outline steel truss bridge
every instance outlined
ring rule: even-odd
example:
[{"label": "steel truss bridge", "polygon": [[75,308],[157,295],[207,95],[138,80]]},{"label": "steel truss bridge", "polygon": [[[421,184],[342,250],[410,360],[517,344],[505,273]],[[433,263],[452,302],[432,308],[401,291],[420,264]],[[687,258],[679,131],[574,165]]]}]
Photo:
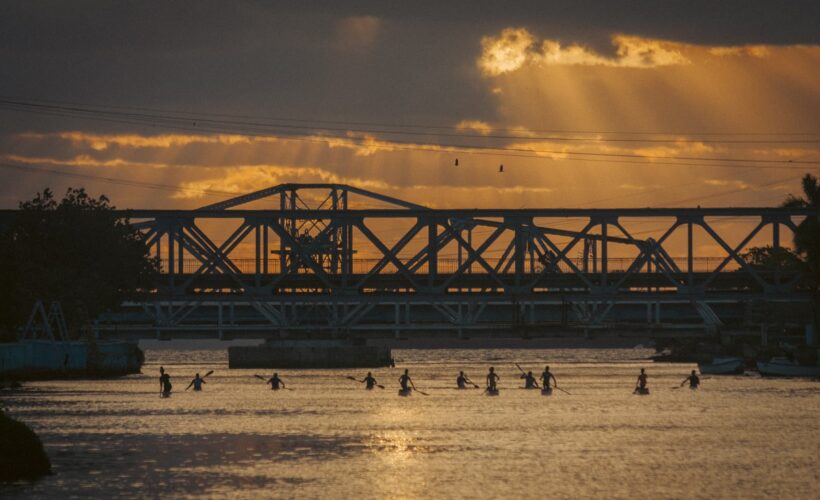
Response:
[{"label": "steel truss bridge", "polygon": [[[100,335],[161,338],[191,337],[336,338],[444,333],[461,336],[491,335],[502,331],[528,335],[554,328],[565,330],[616,327],[713,329],[747,321],[750,308],[759,303],[800,303],[808,299],[799,289],[801,275],[783,270],[766,271],[748,264],[740,255],[762,237],[773,248],[790,239],[802,217],[820,215],[816,209],[748,208],[618,209],[432,209],[347,185],[331,184],[284,184],[192,210],[134,210],[122,211],[144,234],[153,254],[162,261],[163,272],[150,301],[124,304],[122,310],[102,316],[96,326]],[[714,221],[726,217],[747,223],[739,241],[732,244]],[[695,255],[694,231],[724,251],[718,258]],[[647,223],[662,227],[653,238],[642,238],[634,228]],[[667,248],[676,237],[684,257],[673,258]]]}]

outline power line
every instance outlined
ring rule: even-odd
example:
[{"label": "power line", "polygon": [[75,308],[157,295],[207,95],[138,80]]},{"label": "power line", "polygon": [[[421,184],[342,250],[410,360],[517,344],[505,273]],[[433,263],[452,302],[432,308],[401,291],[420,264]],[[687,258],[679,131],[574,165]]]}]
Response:
[{"label": "power line", "polygon": [[[277,134],[286,135],[289,139],[326,143],[334,139],[343,139],[355,144],[384,149],[412,150],[441,153],[448,152],[465,152],[469,154],[487,154],[501,156],[521,156],[532,158],[558,160],[591,161],[596,158],[638,159],[642,160],[641,164],[658,164],[657,160],[667,160],[697,162],[707,161],[712,162],[751,163],[758,165],[780,165],[780,168],[800,168],[791,165],[820,165],[820,160],[761,159],[753,158],[683,156],[665,155],[652,156],[630,153],[608,153],[562,150],[550,150],[529,148],[438,143],[429,145],[422,145],[412,142],[391,140],[385,145],[367,143],[368,138],[353,138],[345,136],[314,137],[281,130]],[[251,130],[233,129],[221,129],[216,127],[219,123],[212,120],[204,120],[205,126],[193,122],[188,126],[188,119],[183,126],[180,117],[86,110],[61,106],[33,105],[33,107],[20,108],[15,105],[8,109],[46,115],[154,126],[158,124],[164,127],[199,132],[237,133],[237,135],[269,137],[269,135],[255,133]],[[545,158],[539,155],[558,155],[560,158]],[[575,157],[565,157],[571,154]],[[747,165],[741,168],[751,168]],[[0,106],[4,103],[0,99]]]},{"label": "power line", "polygon": [[164,184],[152,183],[128,179],[100,176],[76,172],[72,172],[43,168],[44,167],[17,165],[4,163],[0,163],[0,168],[39,172],[63,176],[86,179],[133,187],[180,192],[192,192],[202,194],[208,196],[236,196],[237,192],[231,192],[205,189],[187,188]]},{"label": "power line", "polygon": [[[258,121],[218,120],[211,118],[206,114],[188,114],[184,117],[165,114],[126,113],[118,111],[97,110],[87,107],[35,103],[0,99],[0,104],[8,109],[23,111],[30,109],[45,109],[70,113],[93,113],[115,116],[129,116],[133,118],[147,118],[161,120],[192,120],[203,123],[267,130],[278,130],[282,129],[300,131],[304,134],[314,130],[336,132],[412,136],[431,136],[456,138],[520,140],[539,140],[560,142],[625,143],[681,143],[680,137],[664,139],[641,138],[581,137],[527,135],[519,131],[518,135],[513,135],[490,133],[477,133],[419,132],[403,130],[364,128],[295,125],[284,123],[267,123]],[[707,144],[813,144],[820,143],[820,139],[701,139],[696,142]],[[457,128],[454,130],[463,130],[468,127]]]},{"label": "power line", "polygon": [[[124,110],[177,115],[193,118],[200,117],[210,117],[249,120],[267,120],[271,121],[313,124],[324,124],[385,127],[431,130],[463,130],[471,127],[448,125],[430,125],[360,121],[329,120],[323,119],[304,119],[288,117],[266,117],[255,115],[195,112],[191,111],[144,107],[81,103],[73,101],[61,101],[25,98],[10,96],[0,96],[0,100],[31,103],[106,109],[111,110]],[[820,136],[820,130],[812,132],[705,132],[683,131],[615,131],[552,129],[532,129],[529,133],[538,133],[606,135],[678,136],[755,136],[762,137],[807,136]],[[520,128],[516,128],[492,126],[490,130],[503,132],[520,133]]]}]

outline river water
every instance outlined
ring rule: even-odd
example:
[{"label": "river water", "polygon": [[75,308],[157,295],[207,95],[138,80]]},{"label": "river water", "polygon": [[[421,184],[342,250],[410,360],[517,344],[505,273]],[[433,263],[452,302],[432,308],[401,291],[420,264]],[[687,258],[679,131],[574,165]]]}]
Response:
[{"label": "river water", "polygon": [[[53,463],[54,475],[37,481],[0,487],[0,498],[112,497],[391,498],[820,498],[820,385],[817,381],[764,379],[752,375],[705,378],[701,390],[675,389],[694,365],[653,363],[642,360],[652,352],[643,350],[414,350],[394,351],[398,368],[374,370],[374,376],[388,388],[369,392],[344,376],[365,374],[348,370],[307,370],[279,372],[290,390],[271,391],[253,375],[260,370],[228,370],[225,351],[148,351],[144,374],[113,380],[31,382],[22,392],[0,394],[11,415],[30,424],[41,436]],[[521,388],[515,361],[537,373],[548,361],[561,387],[570,392],[547,397]],[[454,381],[459,369],[480,383],[490,364],[500,373],[500,397],[486,397],[481,390],[454,390]],[[397,397],[397,377],[407,367],[418,388],[430,396]],[[171,373],[175,393],[168,399],[158,397],[158,368],[161,363]],[[646,366],[652,395],[632,396],[637,371]],[[214,371],[201,393],[183,390],[195,372]]]}]

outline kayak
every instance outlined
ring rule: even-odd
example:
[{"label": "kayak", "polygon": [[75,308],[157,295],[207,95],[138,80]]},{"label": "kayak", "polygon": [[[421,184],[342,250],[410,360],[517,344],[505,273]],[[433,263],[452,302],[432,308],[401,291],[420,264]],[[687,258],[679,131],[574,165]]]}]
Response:
[{"label": "kayak", "polygon": [[697,363],[701,374],[717,375],[728,374],[742,374],[744,371],[744,359],[739,357],[719,357],[713,359],[711,363]]},{"label": "kayak", "polygon": [[399,389],[398,394],[400,396],[405,396],[403,397],[410,396],[412,392],[412,390],[411,389]]},{"label": "kayak", "polygon": [[820,366],[803,365],[785,358],[774,358],[768,362],[758,362],[757,367],[761,375],[768,376],[797,377],[803,377],[820,378]]},{"label": "kayak", "polygon": [[649,395],[650,393],[648,388],[636,388],[633,394],[642,395]]},{"label": "kayak", "polygon": [[501,392],[497,389],[493,390],[488,389],[485,391],[488,396],[498,396],[500,393]]},{"label": "kayak", "polygon": [[542,388],[541,391],[541,395],[545,396],[549,396],[552,395],[553,391],[553,389],[551,388]]}]

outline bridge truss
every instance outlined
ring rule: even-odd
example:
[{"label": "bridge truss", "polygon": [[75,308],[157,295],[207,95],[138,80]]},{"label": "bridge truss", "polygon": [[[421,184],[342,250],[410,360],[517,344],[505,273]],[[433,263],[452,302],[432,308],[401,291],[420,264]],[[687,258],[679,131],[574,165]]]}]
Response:
[{"label": "bridge truss", "polygon": [[[123,310],[104,316],[97,325],[101,334],[170,337],[342,337],[350,335],[407,335],[416,332],[453,332],[464,336],[499,330],[533,332],[551,327],[584,329],[631,325],[712,329],[747,318],[750,305],[762,303],[800,303],[808,299],[800,290],[801,277],[796,271],[763,269],[747,263],[742,254],[756,243],[781,248],[781,230],[789,239],[801,217],[819,215],[815,209],[749,208],[671,209],[432,209],[347,185],[333,184],[284,184],[192,210],[132,210],[124,212],[141,231],[164,269],[151,301],[125,304]],[[694,244],[696,232],[721,254],[705,261]],[[744,223],[730,235],[718,226],[727,218]],[[637,229],[647,223],[659,226],[652,237]],[[685,256],[673,259],[673,246]]]}]

